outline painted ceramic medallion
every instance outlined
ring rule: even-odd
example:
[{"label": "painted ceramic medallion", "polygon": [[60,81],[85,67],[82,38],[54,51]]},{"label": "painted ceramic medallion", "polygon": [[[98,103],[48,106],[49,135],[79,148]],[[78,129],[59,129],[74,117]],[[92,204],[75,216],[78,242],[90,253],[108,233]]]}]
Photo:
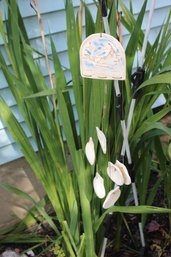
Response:
[{"label": "painted ceramic medallion", "polygon": [[91,35],[84,40],[81,46],[80,51],[80,65],[81,73],[82,77],[92,78],[96,79],[117,80],[125,80],[126,72],[126,66],[125,53],[123,48],[119,41],[110,35],[102,33],[97,33]]}]

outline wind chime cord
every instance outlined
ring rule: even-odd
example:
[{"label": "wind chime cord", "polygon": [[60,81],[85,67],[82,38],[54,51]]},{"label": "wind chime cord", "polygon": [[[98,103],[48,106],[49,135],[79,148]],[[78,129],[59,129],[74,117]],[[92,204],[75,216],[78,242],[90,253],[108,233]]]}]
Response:
[{"label": "wind chime cord", "polygon": [[122,33],[121,20],[122,12],[118,12],[118,10],[116,16],[118,31],[118,39],[121,44],[122,44]]},{"label": "wind chime cord", "polygon": [[100,0],[100,7],[99,5],[100,11],[100,37],[102,37],[102,26],[103,22],[102,13],[102,3],[103,5],[102,0]]}]

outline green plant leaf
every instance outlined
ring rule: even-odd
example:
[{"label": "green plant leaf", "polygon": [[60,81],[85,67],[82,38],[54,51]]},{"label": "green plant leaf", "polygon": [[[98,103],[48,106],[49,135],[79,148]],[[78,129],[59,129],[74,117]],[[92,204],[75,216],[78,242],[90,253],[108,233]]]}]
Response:
[{"label": "green plant leaf", "polygon": [[112,213],[110,212],[121,213],[127,213],[136,214],[140,214],[147,213],[145,214],[162,213],[171,213],[171,209],[166,208],[162,208],[153,206],[149,206],[145,205],[146,206],[115,206],[110,208],[106,211],[103,214],[99,219],[96,224],[95,227],[95,231],[97,231],[105,218],[107,214]]},{"label": "green plant leaf", "polygon": [[58,230],[56,226],[49,215],[46,213],[44,209],[39,207],[39,206],[32,197],[28,194],[10,185],[6,183],[1,180],[0,181],[0,186],[1,186],[5,189],[31,202],[35,207],[38,211],[45,219],[56,233],[59,234]]}]

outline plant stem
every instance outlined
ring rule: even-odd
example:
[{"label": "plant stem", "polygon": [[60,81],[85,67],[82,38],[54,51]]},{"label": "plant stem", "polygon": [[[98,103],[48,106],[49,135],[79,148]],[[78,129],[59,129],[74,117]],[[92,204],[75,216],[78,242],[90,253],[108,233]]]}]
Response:
[{"label": "plant stem", "polygon": [[[43,27],[43,25],[41,15],[39,11],[38,6],[37,0],[34,0],[35,9],[37,14],[39,24],[41,35],[42,40],[43,44],[44,51],[46,63],[48,71],[48,72],[50,83],[51,88],[54,89],[54,83],[51,70],[48,56],[47,48],[45,38]],[[56,98],[54,94],[53,97],[53,102],[54,110],[54,114],[56,114]]]}]

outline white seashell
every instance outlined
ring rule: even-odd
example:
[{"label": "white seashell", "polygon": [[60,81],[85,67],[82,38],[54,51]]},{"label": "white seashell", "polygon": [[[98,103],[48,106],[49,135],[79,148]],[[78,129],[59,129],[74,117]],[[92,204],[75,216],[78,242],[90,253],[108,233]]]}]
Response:
[{"label": "white seashell", "polygon": [[111,180],[115,183],[120,186],[124,184],[124,179],[121,171],[119,167],[115,165],[111,162],[108,162],[107,173]]},{"label": "white seashell", "polygon": [[109,192],[103,204],[103,208],[106,209],[107,209],[113,206],[120,196],[121,192],[120,188],[117,186],[117,187]]},{"label": "white seashell", "polygon": [[92,166],[95,162],[95,154],[94,143],[91,137],[90,137],[88,142],[87,143],[85,147],[85,152],[87,159]]},{"label": "white seashell", "polygon": [[96,128],[97,136],[101,147],[104,154],[106,154],[107,148],[106,138],[103,132],[97,127]]},{"label": "white seashell", "polygon": [[97,197],[101,199],[105,197],[106,194],[104,185],[104,181],[103,179],[97,171],[96,174],[96,175],[93,180],[93,184],[94,190],[97,196]]},{"label": "white seashell", "polygon": [[131,179],[129,175],[128,171],[125,165],[117,160],[116,161],[115,165],[119,168],[122,173],[123,178],[124,180],[124,184],[127,185],[131,184]]}]

